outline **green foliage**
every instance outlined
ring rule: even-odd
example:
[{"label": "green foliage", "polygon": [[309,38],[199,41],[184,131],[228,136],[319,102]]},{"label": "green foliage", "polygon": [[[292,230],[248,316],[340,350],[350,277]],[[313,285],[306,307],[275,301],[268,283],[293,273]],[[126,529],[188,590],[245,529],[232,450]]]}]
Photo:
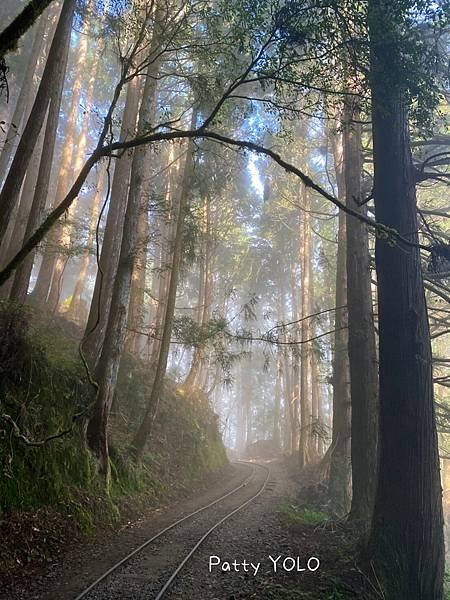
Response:
[{"label": "green foliage", "polygon": [[286,517],[291,524],[300,525],[318,525],[327,521],[328,517],[325,513],[307,508],[300,508],[293,504],[287,504],[281,508],[281,511]]},{"label": "green foliage", "polygon": [[[130,437],[141,417],[151,381],[149,371],[128,355],[123,356],[115,405],[111,421],[112,446],[110,452],[112,479],[109,494],[98,474],[96,460],[86,447],[81,427],[76,423],[71,433],[37,447],[29,446],[16,436],[9,422],[0,421],[0,513],[21,510],[34,510],[40,507],[53,507],[75,521],[82,531],[91,532],[98,521],[111,522],[119,517],[119,507],[128,496],[142,496],[148,502],[169,494],[173,482],[182,483],[215,469],[227,461],[214,417],[205,399],[185,398],[167,381],[155,427],[155,438],[149,447],[142,465],[137,467],[128,457]],[[0,305],[0,345],[2,356],[0,377],[1,413],[9,415],[26,438],[34,443],[70,427],[74,413],[88,408],[93,397],[78,352],[78,341],[70,336],[62,320],[50,323],[19,306]]]},{"label": "green foliage", "polygon": [[[348,590],[337,583],[333,589],[326,591],[321,590],[317,592],[313,591],[305,591],[296,587],[289,587],[279,584],[271,584],[265,592],[265,598],[268,600],[348,600],[349,597],[353,598],[357,597],[353,594],[350,596]],[[365,600],[369,600],[369,596],[365,596]]]},{"label": "green foliage", "polygon": [[[82,368],[73,345],[56,330],[52,333],[45,327],[39,331],[31,324],[31,313],[17,306],[2,306],[0,310],[0,337],[5,359],[1,361],[3,369],[0,375],[1,411],[13,419],[24,436],[32,442],[41,440],[63,430],[70,429],[74,413],[88,405],[90,395],[82,374]],[[0,481],[1,510],[10,510],[14,508],[27,509],[44,504],[57,504],[70,503],[71,495],[68,490],[68,483],[76,487],[88,487],[92,484],[93,465],[90,457],[84,449],[79,431],[75,428],[71,433],[40,447],[30,447],[14,436],[14,431],[3,422],[0,431],[0,455],[2,474]]]},{"label": "green foliage", "polygon": [[448,572],[446,572],[444,578],[444,599],[446,600],[450,600],[450,573]]}]

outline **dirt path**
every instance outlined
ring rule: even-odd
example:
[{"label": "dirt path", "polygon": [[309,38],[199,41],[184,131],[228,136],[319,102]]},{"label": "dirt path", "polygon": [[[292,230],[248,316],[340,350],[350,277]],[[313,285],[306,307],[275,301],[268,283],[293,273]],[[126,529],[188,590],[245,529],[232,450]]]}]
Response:
[{"label": "dirt path", "polygon": [[[264,584],[267,574],[269,555],[277,556],[288,549],[282,538],[286,531],[278,522],[278,510],[283,500],[290,496],[293,486],[283,466],[277,462],[267,463],[270,470],[270,476],[265,490],[258,499],[250,504],[217,529],[180,573],[180,577],[167,593],[167,598],[207,599],[249,597]],[[247,479],[252,470],[248,464],[237,464],[231,466],[212,488],[175,503],[162,510],[153,510],[142,519],[108,538],[90,542],[74,549],[67,554],[63,564],[55,565],[32,582],[8,591],[6,596],[0,593],[1,600],[70,600],[112,565],[157,532],[172,522],[221,496]],[[253,479],[243,488],[214,507],[189,520],[155,542],[87,596],[87,600],[149,600],[155,597],[167,578],[197,540],[218,520],[257,492],[266,478],[265,470],[256,468]],[[218,556],[225,561],[246,561],[261,564],[256,575],[240,571],[224,573],[217,567],[209,569],[209,556]],[[244,596],[232,595],[246,591]]]},{"label": "dirt path", "polygon": [[[182,571],[179,578],[169,590],[164,600],[321,600],[370,600],[381,596],[372,594],[373,588],[355,563],[355,552],[354,541],[347,531],[331,521],[322,525],[306,524],[289,525],[287,518],[280,508],[288,502],[296,502],[301,483],[291,478],[284,463],[276,462],[269,463],[270,477],[266,490],[257,500],[235,515],[212,534]],[[135,596],[140,600],[146,596]]]},{"label": "dirt path", "polygon": [[[284,466],[279,462],[266,463],[270,469],[270,475],[266,489],[260,497],[230,519],[214,532],[184,569],[180,578],[167,593],[167,600],[198,598],[209,600],[248,598],[255,598],[262,600],[281,597],[278,593],[286,580],[286,573],[278,566],[285,558],[292,555],[293,547],[284,521],[280,516],[280,506],[295,495],[295,485],[290,479]],[[300,588],[302,577],[315,577],[312,573],[302,573],[296,578]],[[274,574],[274,565],[270,557],[275,561],[279,555],[283,557],[277,561],[277,572]],[[298,556],[303,560],[301,551]]]},{"label": "dirt path", "polygon": [[164,596],[164,600],[236,600],[241,598],[263,600],[325,600],[370,598],[371,594],[354,562],[354,550],[345,532],[329,526],[299,525],[290,527],[279,508],[297,495],[299,483],[290,478],[285,464],[279,461],[258,462],[262,467],[255,467],[246,463],[230,465],[204,489],[159,510],[149,510],[142,518],[119,531],[73,548],[60,564],[54,565],[46,572],[11,589],[0,591],[0,600],[74,600],[82,590],[135,548],[174,521],[215,500],[246,481],[253,470],[253,478],[235,493],[168,532],[147,547],[86,596],[84,600],[154,600],[168,578],[197,541],[219,520],[258,492],[269,474],[264,491],[254,500],[214,530],[184,567]]},{"label": "dirt path", "polygon": [[249,467],[245,465],[229,465],[207,481],[190,490],[186,495],[158,508],[152,507],[139,517],[123,525],[120,529],[100,532],[93,539],[85,539],[79,544],[69,544],[68,550],[57,562],[50,564],[46,570],[41,569],[9,584],[4,582],[0,588],[0,600],[69,600],[75,598],[77,594],[110,567],[155,533],[177,519],[214,500],[237,486],[249,476]]},{"label": "dirt path", "polygon": [[[239,465],[246,469],[246,475],[250,475],[254,471],[252,479],[242,488],[213,507],[190,519],[151,544],[145,550],[134,557],[109,578],[105,583],[100,585],[87,596],[85,600],[108,600],[112,599],[129,600],[141,600],[155,598],[169,576],[200,538],[218,521],[241,504],[254,496],[262,486],[267,476],[267,471],[261,468],[244,465]],[[182,588],[185,592],[185,598],[204,597],[194,595],[183,585],[185,574],[183,570],[180,575]],[[219,536],[221,527],[217,530]]]}]

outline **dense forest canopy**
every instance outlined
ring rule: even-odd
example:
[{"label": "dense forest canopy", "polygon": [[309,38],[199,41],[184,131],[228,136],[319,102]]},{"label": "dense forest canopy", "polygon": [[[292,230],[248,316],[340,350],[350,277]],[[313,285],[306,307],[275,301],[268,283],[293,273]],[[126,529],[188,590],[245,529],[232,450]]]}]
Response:
[{"label": "dense forest canopy", "polygon": [[[360,528],[363,562],[372,566],[385,599],[443,599],[444,559],[444,516],[448,511],[448,461],[450,457],[450,360],[447,354],[450,317],[450,201],[450,82],[449,78],[450,6],[447,0],[226,0],[6,0],[0,6],[1,95],[0,100],[0,356],[1,430],[24,453],[66,437],[94,459],[99,480],[109,489],[115,436],[131,469],[147,460],[169,380],[186,401],[200,395],[216,414],[225,446],[241,456],[262,442],[274,452],[295,458],[299,469],[314,468],[325,483],[332,512]],[[62,418],[52,418],[32,404],[22,388],[36,376],[21,362],[30,326],[42,321],[60,326],[77,344],[79,389]],[[127,430],[116,435],[116,419],[127,413]],[[17,456],[6,447],[1,451],[13,471]]]}]

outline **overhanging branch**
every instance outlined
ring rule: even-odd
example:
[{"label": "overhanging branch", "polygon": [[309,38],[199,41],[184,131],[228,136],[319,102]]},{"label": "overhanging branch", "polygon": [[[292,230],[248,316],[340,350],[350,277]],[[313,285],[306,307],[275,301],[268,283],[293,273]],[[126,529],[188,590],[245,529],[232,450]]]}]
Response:
[{"label": "overhanging branch", "polygon": [[420,248],[427,251],[432,251],[432,246],[415,243],[405,238],[398,232],[347,206],[315,182],[305,173],[300,169],[284,160],[278,153],[257,143],[246,140],[238,140],[216,132],[207,130],[202,126],[193,130],[158,131],[129,140],[116,142],[98,147],[86,161],[72,187],[64,199],[46,218],[40,226],[4,268],[0,272],[0,286],[4,284],[13,272],[33,249],[40,243],[51,228],[56,222],[70,207],[78,195],[87,177],[95,164],[105,157],[110,156],[117,156],[115,153],[147,144],[165,141],[172,141],[180,139],[209,139],[252,151],[269,157],[287,172],[292,174],[299,178],[305,186],[319,194],[347,214],[363,222],[374,230],[378,237],[390,243],[401,243],[409,247]]}]

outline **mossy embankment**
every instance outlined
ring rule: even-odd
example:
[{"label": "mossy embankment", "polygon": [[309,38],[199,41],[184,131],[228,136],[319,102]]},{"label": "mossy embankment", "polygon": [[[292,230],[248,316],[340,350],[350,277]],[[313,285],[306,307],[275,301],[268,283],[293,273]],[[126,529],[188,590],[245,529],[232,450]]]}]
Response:
[{"label": "mossy embankment", "polygon": [[[45,317],[34,310],[0,303],[0,462],[2,471],[0,481],[0,570],[35,560],[44,560],[56,552],[65,538],[93,532],[96,526],[114,524],[130,506],[157,504],[194,480],[200,479],[226,463],[225,451],[218,431],[217,420],[205,395],[199,392],[186,397],[173,381],[166,381],[153,433],[141,465],[137,466],[129,459],[128,446],[141,417],[153,377],[147,365],[128,355],[123,358],[111,419],[111,484],[108,493],[98,473],[95,459],[86,447],[83,431],[83,418],[73,420],[74,414],[89,412],[94,392],[89,382],[78,351],[80,333],[77,328],[60,317]],[[41,445],[30,445],[66,430],[70,432]]]}]

